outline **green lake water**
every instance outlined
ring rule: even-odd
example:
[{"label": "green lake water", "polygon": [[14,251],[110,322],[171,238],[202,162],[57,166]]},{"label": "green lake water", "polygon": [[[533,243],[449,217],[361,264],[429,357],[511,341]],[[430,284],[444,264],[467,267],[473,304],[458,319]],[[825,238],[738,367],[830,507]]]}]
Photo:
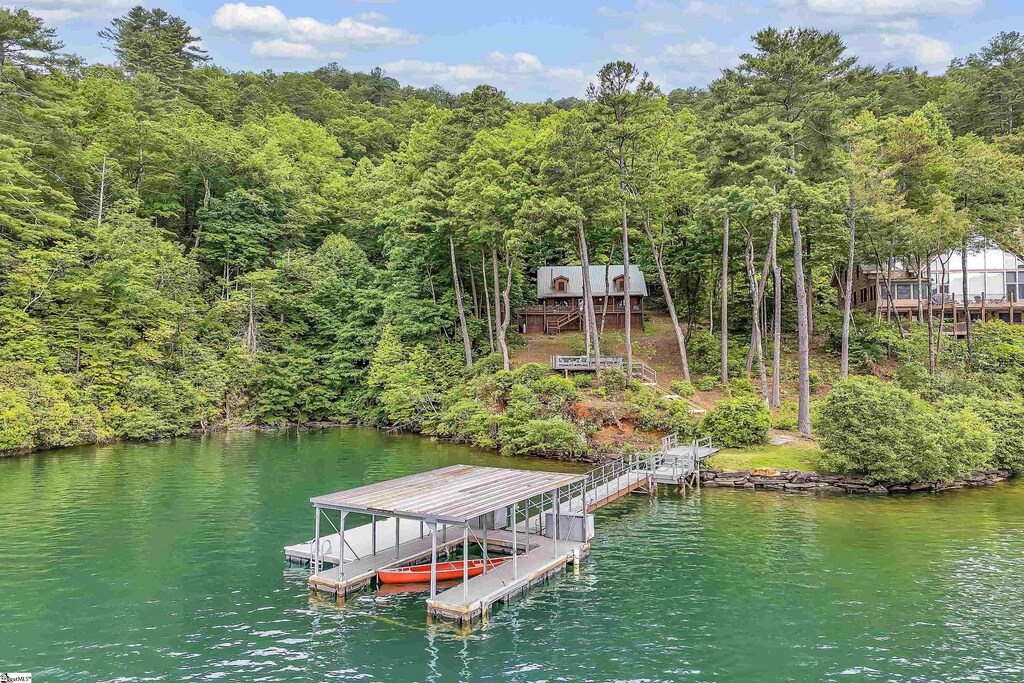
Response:
[{"label": "green lake water", "polygon": [[201,439],[71,449],[0,461],[0,671],[32,671],[38,681],[147,681],[151,680],[306,681],[1024,681],[1024,483],[935,495],[876,497],[812,496],[709,490],[685,497],[663,490],[656,497],[630,496],[598,511],[593,552],[581,568],[533,590],[467,633],[426,622],[422,594],[386,595],[365,590],[341,607],[310,595],[304,569],[283,562],[282,546],[312,537],[311,495],[460,462],[550,469],[568,466],[532,459],[510,459],[414,437],[384,435],[366,429],[336,431],[221,434]]}]

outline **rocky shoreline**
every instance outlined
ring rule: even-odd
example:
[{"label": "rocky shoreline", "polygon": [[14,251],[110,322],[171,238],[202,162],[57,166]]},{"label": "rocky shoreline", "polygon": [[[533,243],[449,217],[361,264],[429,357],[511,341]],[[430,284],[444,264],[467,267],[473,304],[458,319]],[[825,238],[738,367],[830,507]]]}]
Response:
[{"label": "rocky shoreline", "polygon": [[861,476],[810,472],[795,470],[778,470],[763,469],[750,471],[727,471],[701,470],[701,485],[706,488],[728,488],[810,493],[824,492],[839,493],[859,493],[884,495],[900,493],[933,492],[957,489],[990,486],[1011,477],[1011,472],[1003,469],[990,469],[975,471],[969,479],[960,479],[949,482],[922,482],[900,483],[871,482]]}]

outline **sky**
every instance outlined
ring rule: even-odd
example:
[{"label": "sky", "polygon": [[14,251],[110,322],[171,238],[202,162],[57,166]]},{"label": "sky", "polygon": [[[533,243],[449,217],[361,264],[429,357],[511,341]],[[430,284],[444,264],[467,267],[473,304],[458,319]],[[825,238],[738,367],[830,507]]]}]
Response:
[{"label": "sky", "polygon": [[[346,69],[364,71],[378,65],[402,83],[425,87],[436,84],[458,93],[485,82],[503,89],[515,100],[530,101],[581,95],[602,64],[622,58],[648,71],[663,91],[708,84],[750,47],[750,35],[766,26],[807,26],[839,32],[862,64],[917,66],[931,73],[942,73],[952,58],[977,51],[998,31],[1024,30],[1024,3],[1019,0],[713,0],[600,0],[591,3],[568,0],[497,2],[490,0],[342,0],[269,4],[207,0],[170,0],[153,4],[188,20],[215,64],[230,70],[306,71],[334,60]],[[24,0],[15,3],[45,18],[71,51],[93,62],[110,62],[113,56],[95,33],[135,3],[130,0]]]}]

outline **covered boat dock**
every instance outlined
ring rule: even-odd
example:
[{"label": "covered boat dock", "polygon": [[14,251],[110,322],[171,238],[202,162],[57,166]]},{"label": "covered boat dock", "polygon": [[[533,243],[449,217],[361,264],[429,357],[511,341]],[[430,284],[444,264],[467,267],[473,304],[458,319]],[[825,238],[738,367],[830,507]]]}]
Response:
[{"label": "covered boat dock", "polygon": [[[593,532],[593,518],[588,509],[588,475],[461,465],[452,466],[310,498],[314,511],[314,537],[311,542],[285,548],[285,554],[291,559],[309,559],[312,570],[309,582],[311,588],[342,597],[371,583],[379,570],[430,562],[430,585],[427,614],[467,622],[486,613],[492,604],[509,599],[586,555]],[[472,578],[466,564],[462,584],[438,593],[437,578],[438,555],[460,554],[462,559],[471,558],[471,545],[485,561],[496,553],[511,559]],[[346,528],[346,518],[353,513],[370,516],[369,524]],[[334,527],[334,534],[321,535],[323,521]]]}]

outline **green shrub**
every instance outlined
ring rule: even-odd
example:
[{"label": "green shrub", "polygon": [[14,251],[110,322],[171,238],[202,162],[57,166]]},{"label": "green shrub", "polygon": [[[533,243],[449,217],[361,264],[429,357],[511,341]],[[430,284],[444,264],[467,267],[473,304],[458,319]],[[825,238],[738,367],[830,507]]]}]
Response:
[{"label": "green shrub", "polygon": [[526,363],[513,369],[511,373],[513,382],[519,384],[533,385],[548,376],[550,372],[550,368],[544,364],[538,363]]},{"label": "green shrub", "polygon": [[579,398],[579,394],[573,382],[562,377],[550,375],[535,383],[534,388],[540,400],[546,404],[549,410],[557,412],[562,410],[566,406],[576,402]]},{"label": "green shrub", "polygon": [[765,443],[771,424],[770,413],[762,401],[754,398],[739,397],[718,401],[714,407],[701,422],[700,430],[703,434],[711,437],[715,447],[737,447]]},{"label": "green shrub", "polygon": [[741,378],[730,379],[729,386],[729,395],[733,397],[757,397],[760,392],[759,388],[750,380]]},{"label": "green shrub", "polygon": [[478,376],[483,375],[491,375],[503,369],[503,359],[501,353],[492,353],[476,360],[475,361],[472,368],[472,373]]},{"label": "green shrub", "polygon": [[591,373],[583,372],[578,372],[570,375],[570,379],[575,387],[579,388],[588,389],[592,387],[594,382],[594,377]]},{"label": "green shrub", "polygon": [[[905,341],[900,336],[897,325],[893,322],[877,321],[874,316],[855,311],[851,321],[849,344],[849,358],[851,369],[865,368],[884,363],[887,359],[891,348],[895,354],[905,346]],[[822,316],[822,328],[826,331],[827,349],[836,357],[840,356],[842,339],[841,330],[841,316]],[[816,317],[816,329],[820,325]]]},{"label": "green shrub", "polygon": [[717,380],[713,377],[708,376],[700,379],[695,382],[694,385],[697,390],[704,391],[713,391],[717,386]]},{"label": "green shrub", "polygon": [[651,391],[641,385],[641,388],[627,392],[624,406],[632,418],[634,424],[641,429],[648,430],[662,430],[667,431],[671,430],[672,424],[671,416],[665,409],[663,405],[665,401]]},{"label": "green shrub", "polygon": [[670,383],[670,388],[671,392],[685,398],[689,398],[693,396],[696,391],[692,382],[683,380],[677,380]]},{"label": "green shrub", "polygon": [[720,368],[720,339],[707,330],[698,330],[691,335],[687,345],[687,353],[691,370],[704,374],[715,372]]},{"label": "green shrub", "polygon": [[906,390],[873,377],[855,377],[839,383],[817,407],[814,416],[814,427],[821,440],[823,450],[822,465],[835,472],[862,474],[871,481],[902,483],[917,481],[949,481],[989,462],[993,446],[991,430],[971,411],[963,411],[939,415],[928,403]]},{"label": "green shrub", "polygon": [[786,401],[772,411],[772,427],[782,431],[796,431],[798,428],[798,404],[794,401]]},{"label": "green shrub", "polygon": [[684,402],[678,401],[667,401],[669,425],[667,431],[677,433],[680,441],[689,441],[698,434],[699,420],[690,413],[690,406]]},{"label": "green shrub", "polygon": [[508,434],[502,445],[502,452],[509,455],[533,454],[570,457],[579,455],[583,452],[585,445],[584,439],[574,426],[559,416],[550,418],[529,420]]},{"label": "green shrub", "polygon": [[994,437],[992,464],[996,467],[1007,469],[1016,474],[1024,473],[1024,405],[1016,401],[1003,401],[972,397],[947,398],[940,402],[940,406],[949,412],[968,409],[974,413],[993,431]]},{"label": "green shrub", "polygon": [[623,370],[616,368],[609,368],[600,371],[599,374],[601,386],[608,391],[624,391],[626,387],[626,376]]},{"label": "green shrub", "polygon": [[809,388],[812,393],[818,390],[824,383],[824,379],[821,373],[816,370],[809,370],[808,377]]},{"label": "green shrub", "polygon": [[477,400],[470,398],[462,398],[444,409],[436,421],[430,426],[428,433],[475,445],[486,449],[494,446],[494,435],[495,417]]}]

